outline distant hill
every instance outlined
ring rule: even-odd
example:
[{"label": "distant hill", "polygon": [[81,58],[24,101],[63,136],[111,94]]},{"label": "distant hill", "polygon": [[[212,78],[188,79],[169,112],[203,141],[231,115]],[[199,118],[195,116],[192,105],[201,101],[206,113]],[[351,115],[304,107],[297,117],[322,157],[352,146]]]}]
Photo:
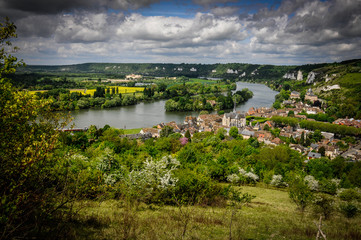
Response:
[{"label": "distant hill", "polygon": [[184,63],[180,64],[150,63],[89,63],[69,65],[45,66],[47,65],[29,65],[18,69],[18,73],[89,73],[112,74],[117,74],[121,75],[128,74],[140,74],[146,76],[178,76],[201,77],[243,78],[262,79],[267,79],[269,80],[281,78],[287,73],[297,73],[300,69],[306,77],[310,71],[340,67],[347,65],[355,65],[355,63],[360,63],[361,60],[350,60],[339,63],[328,63],[287,66],[266,65],[239,63],[215,64],[188,64]]},{"label": "distant hill", "polygon": [[113,74],[118,74],[122,75],[127,74],[139,74],[147,76],[174,76],[203,77],[242,78],[268,78],[273,79],[282,77],[286,72],[301,69],[308,71],[327,65],[328,64],[320,64],[297,66],[286,66],[264,65],[239,63],[217,64],[173,64],[151,63],[86,63],[82,64],[52,66],[40,65],[30,65],[18,69],[18,73],[90,73]]}]

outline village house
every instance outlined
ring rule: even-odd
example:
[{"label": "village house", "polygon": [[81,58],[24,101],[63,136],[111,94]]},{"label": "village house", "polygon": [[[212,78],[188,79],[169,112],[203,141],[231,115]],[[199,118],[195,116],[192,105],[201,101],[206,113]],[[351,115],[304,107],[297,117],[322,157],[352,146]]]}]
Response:
[{"label": "village house", "polygon": [[347,150],[347,151],[340,155],[346,159],[353,161],[360,161],[361,159],[361,144],[360,144],[356,146]]},{"label": "village house", "polygon": [[277,137],[278,138],[275,138],[270,142],[275,145],[279,145],[283,143],[281,139]]},{"label": "village house", "polygon": [[299,99],[300,97],[300,93],[296,91],[292,91],[290,97],[292,99]]},{"label": "village house", "polygon": [[332,123],[334,124],[343,125],[356,127],[357,128],[361,128],[361,120],[356,120],[352,118],[351,119],[345,118],[347,119],[338,119]]},{"label": "village house", "polygon": [[255,134],[255,132],[254,131],[250,131],[250,130],[245,129],[243,130],[242,130],[240,134],[242,135],[244,139],[249,139],[249,138],[254,136]]},{"label": "village house", "polygon": [[220,127],[222,123],[222,117],[217,114],[201,114],[203,115],[199,115],[197,119],[197,125],[199,126],[199,130],[202,131],[216,131],[214,130],[220,128]]},{"label": "village house", "polygon": [[231,112],[232,113],[227,113],[223,115],[222,121],[222,125],[226,127],[230,127],[234,126],[238,128],[242,128],[242,127],[246,126],[246,117],[245,113],[241,113]]},{"label": "village house", "polygon": [[184,123],[185,124],[189,126],[187,127],[196,126],[197,126],[197,118],[192,116],[186,116]]},{"label": "village house", "polygon": [[316,159],[321,158],[321,154],[320,153],[310,152],[309,152],[307,156],[309,160],[310,159]]},{"label": "village house", "polygon": [[179,130],[180,131],[181,130],[179,125],[178,127],[178,125],[175,121],[171,121],[171,122],[164,124],[167,126],[172,127],[174,131]]},{"label": "village house", "polygon": [[158,125],[157,123],[157,128],[160,129],[164,128],[165,124],[163,123],[159,123]]},{"label": "village house", "polygon": [[270,141],[272,138],[272,134],[270,132],[266,131],[256,131],[254,135],[260,143],[261,142]]},{"label": "village house", "polygon": [[277,110],[276,111],[278,116],[287,117],[288,113],[287,115],[286,109],[279,109]]},{"label": "village house", "polygon": [[157,138],[160,137],[160,129],[154,128],[143,128],[140,132],[140,133],[146,135],[144,134],[148,134],[150,133],[153,138]]},{"label": "village house", "polygon": [[299,151],[297,152],[304,153],[306,150],[306,148],[299,144],[290,144],[289,147],[294,150]]},{"label": "village house", "polygon": [[126,75],[126,79],[129,80],[138,80],[142,78],[143,76],[142,75],[130,74],[131,75]]},{"label": "village house", "polygon": [[318,100],[318,97],[315,95],[314,94],[311,88],[310,87],[306,93],[305,97],[305,101],[310,100],[308,101],[314,102]]},{"label": "village house", "polygon": [[329,141],[332,141],[334,138],[334,133],[325,132],[321,132],[321,135],[326,139]]},{"label": "village house", "polygon": [[293,105],[294,101],[290,100],[285,100],[282,102],[283,106],[286,106]]},{"label": "village house", "polygon": [[340,154],[339,150],[335,147],[334,146],[322,145],[325,149],[325,156],[330,158],[331,160],[335,158],[339,155],[340,155]]},{"label": "village house", "polygon": [[247,113],[247,115],[254,115],[256,113],[254,108],[252,107],[250,108],[249,109]]}]

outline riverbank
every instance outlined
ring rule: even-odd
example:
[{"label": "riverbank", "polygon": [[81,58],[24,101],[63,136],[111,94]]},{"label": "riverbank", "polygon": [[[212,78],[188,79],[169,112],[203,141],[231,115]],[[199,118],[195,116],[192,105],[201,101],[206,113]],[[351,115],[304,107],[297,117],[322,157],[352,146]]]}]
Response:
[{"label": "riverbank", "polygon": [[[166,100],[159,100],[154,102],[140,103],[135,105],[111,108],[109,109],[94,109],[76,110],[71,113],[74,119],[73,121],[76,127],[89,127],[90,125],[94,125],[98,127],[102,127],[107,124],[116,128],[128,129],[135,128],[151,127],[157,124],[174,121],[178,123],[182,123],[186,116],[198,116],[200,111],[178,112],[166,112],[164,108]],[[257,108],[262,107],[271,107],[278,92],[272,90],[263,84],[250,83],[246,82],[236,82],[237,86],[236,91],[246,88],[253,92],[254,96],[246,102],[237,106],[236,111],[248,111],[249,108],[253,107]]]}]

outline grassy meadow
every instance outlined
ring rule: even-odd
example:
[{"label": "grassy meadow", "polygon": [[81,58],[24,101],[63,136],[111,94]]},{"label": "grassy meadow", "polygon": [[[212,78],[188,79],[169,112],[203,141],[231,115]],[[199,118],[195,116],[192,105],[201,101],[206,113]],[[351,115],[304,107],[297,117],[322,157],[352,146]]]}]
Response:
[{"label": "grassy meadow", "polygon": [[[302,214],[291,201],[286,191],[261,187],[243,186],[241,191],[257,196],[251,203],[243,206],[233,207],[228,203],[215,203],[213,207],[197,206],[163,206],[142,204],[130,206],[121,201],[107,200],[102,202],[94,201],[77,201],[74,207],[80,209],[73,221],[65,226],[67,238],[78,239],[300,239],[315,239],[317,232],[316,224],[319,218],[310,207]],[[361,216],[349,220],[335,211],[330,219],[323,221],[322,228],[328,239],[361,239]]]},{"label": "grassy meadow", "polygon": [[125,135],[126,134],[136,134],[141,133],[139,132],[143,129],[141,128],[136,128],[134,129],[123,129]]}]

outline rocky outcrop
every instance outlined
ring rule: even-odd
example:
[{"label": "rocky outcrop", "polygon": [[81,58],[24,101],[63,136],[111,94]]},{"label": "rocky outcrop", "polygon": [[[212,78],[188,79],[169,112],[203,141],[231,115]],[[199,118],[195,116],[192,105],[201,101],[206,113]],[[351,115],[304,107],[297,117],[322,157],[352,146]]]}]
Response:
[{"label": "rocky outcrop", "polygon": [[299,70],[297,74],[297,79],[298,81],[302,81],[303,80],[303,76],[302,71]]},{"label": "rocky outcrop", "polygon": [[290,79],[295,80],[296,79],[295,74],[296,73],[287,73],[283,75],[283,78],[286,79]]},{"label": "rocky outcrop", "polygon": [[328,86],[325,87],[321,90],[324,91],[337,90],[341,89],[339,85],[338,84],[334,84],[336,85]]},{"label": "rocky outcrop", "polygon": [[307,77],[306,84],[310,84],[313,83],[317,74],[317,73],[311,71],[308,75]]}]

